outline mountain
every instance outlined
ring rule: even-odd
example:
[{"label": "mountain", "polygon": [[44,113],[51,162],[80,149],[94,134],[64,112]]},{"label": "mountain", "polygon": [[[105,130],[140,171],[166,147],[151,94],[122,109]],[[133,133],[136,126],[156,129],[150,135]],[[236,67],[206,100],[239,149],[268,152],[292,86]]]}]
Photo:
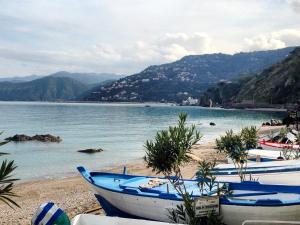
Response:
[{"label": "mountain", "polygon": [[[290,55],[278,63],[253,76],[244,77],[244,78],[236,81],[224,83],[220,83],[216,86],[207,90],[201,97],[201,105],[208,105],[207,99],[211,99],[215,103],[229,105],[241,103],[248,104],[262,104],[266,105],[277,104],[296,103],[300,98],[300,47],[293,49]],[[230,89],[231,92],[225,91]]]},{"label": "mountain", "polygon": [[92,85],[99,84],[103,82],[108,82],[117,80],[123,77],[125,77],[124,76],[111,73],[72,73],[64,71],[60,71],[58,72],[44,76],[38,75],[22,76],[24,77],[19,76],[11,77],[7,77],[1,78],[0,76],[0,82],[14,82],[14,83],[30,81],[44,77],[48,76],[59,77],[65,77],[74,79],[85,84]]},{"label": "mountain", "polygon": [[92,101],[173,101],[180,102],[190,97],[194,97],[198,98],[208,87],[212,87],[221,80],[230,80],[246,74],[256,73],[278,62],[287,56],[294,48],[291,47],[277,50],[249,52],[250,53],[238,53],[233,55],[223,54],[211,54],[186,56],[179,60],[172,63],[148,67],[144,71],[118,80],[108,85],[98,87],[94,89],[82,99]]},{"label": "mountain", "polygon": [[0,78],[0,82],[15,82],[13,83],[23,82],[30,81],[41,78],[43,76],[33,75],[29,75],[31,76],[27,76],[21,77],[22,76],[8,77]]},{"label": "mountain", "polygon": [[64,71],[60,71],[60,72],[55,73],[48,76],[57,77],[65,77],[74,79],[82,83],[90,85],[97,84],[104,82],[107,82],[117,80],[125,76],[118,75],[111,73],[72,73]]},{"label": "mountain", "polygon": [[49,76],[31,81],[15,83],[11,82],[0,82],[0,100],[11,101],[50,101],[69,100],[73,100],[88,89],[87,85],[73,79],[65,77],[56,77]]},{"label": "mountain", "polygon": [[276,104],[296,103],[299,98],[300,101],[300,47],[294,50],[291,55],[281,62],[265,70],[260,74],[255,76],[243,85],[237,96],[237,101],[242,101],[253,100],[257,102]]}]

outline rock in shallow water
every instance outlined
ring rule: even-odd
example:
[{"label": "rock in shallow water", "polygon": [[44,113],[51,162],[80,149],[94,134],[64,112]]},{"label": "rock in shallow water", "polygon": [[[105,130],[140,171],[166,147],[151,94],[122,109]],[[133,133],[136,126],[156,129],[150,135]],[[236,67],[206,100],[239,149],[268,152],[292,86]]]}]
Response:
[{"label": "rock in shallow water", "polygon": [[86,153],[90,154],[94,153],[101,152],[104,150],[100,148],[98,149],[91,148],[89,149],[78,150],[78,152]]},{"label": "rock in shallow water", "polygon": [[6,138],[6,139],[4,140],[17,142],[32,141],[49,142],[60,142],[63,140],[58,136],[54,136],[49,134],[43,135],[28,136],[23,134],[17,134],[11,137]]}]

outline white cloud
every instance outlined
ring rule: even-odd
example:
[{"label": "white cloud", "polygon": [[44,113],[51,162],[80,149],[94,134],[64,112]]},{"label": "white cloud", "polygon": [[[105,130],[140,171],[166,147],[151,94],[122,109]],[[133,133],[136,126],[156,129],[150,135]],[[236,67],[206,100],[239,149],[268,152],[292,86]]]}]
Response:
[{"label": "white cloud", "polygon": [[167,60],[175,60],[180,58],[186,55],[197,54],[210,53],[214,51],[214,48],[212,44],[212,40],[207,33],[202,33],[196,32],[191,34],[181,33],[167,33],[158,41],[157,46],[160,50],[163,58]]},{"label": "white cloud", "polygon": [[257,35],[251,38],[246,38],[245,41],[245,50],[251,51],[252,50],[261,50],[274,49],[283,48],[289,46],[299,46],[300,44],[300,29],[282,29],[284,30],[275,31],[270,33]]},{"label": "white cloud", "polygon": [[135,61],[150,62],[168,62],[180,59],[184,56],[189,55],[208,53],[214,52],[214,48],[212,44],[212,40],[208,35],[204,33],[200,33],[196,32],[191,34],[183,33],[166,33],[161,37],[150,43],[143,41],[137,41],[129,50],[128,48],[125,54],[124,53],[124,58]]},{"label": "white cloud", "polygon": [[117,61],[121,59],[122,58],[121,54],[116,51],[113,47],[107,44],[98,44],[94,46],[93,47],[91,53],[90,51],[90,56],[98,58],[100,60],[104,59],[105,60],[113,61]]},{"label": "white cloud", "polygon": [[275,49],[282,48],[286,47],[286,44],[282,41],[272,37],[273,36],[267,35],[258,35],[252,38],[247,38],[245,39],[246,45],[246,49],[247,51],[256,50],[262,50]]}]

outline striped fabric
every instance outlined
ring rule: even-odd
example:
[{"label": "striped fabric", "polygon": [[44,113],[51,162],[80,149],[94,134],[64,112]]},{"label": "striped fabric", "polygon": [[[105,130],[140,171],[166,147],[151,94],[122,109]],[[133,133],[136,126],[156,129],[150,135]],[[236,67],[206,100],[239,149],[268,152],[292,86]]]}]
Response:
[{"label": "striped fabric", "polygon": [[32,225],[66,225],[70,224],[69,220],[64,212],[57,206],[53,203],[51,202],[47,202],[49,203],[42,204],[38,209],[32,219]]}]

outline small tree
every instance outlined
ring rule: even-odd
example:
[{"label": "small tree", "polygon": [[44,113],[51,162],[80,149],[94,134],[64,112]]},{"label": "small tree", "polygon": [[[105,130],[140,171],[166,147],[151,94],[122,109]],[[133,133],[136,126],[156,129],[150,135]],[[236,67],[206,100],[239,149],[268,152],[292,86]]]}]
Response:
[{"label": "small tree", "polygon": [[188,153],[191,153],[191,147],[195,144],[201,139],[201,135],[196,129],[194,125],[190,127],[186,127],[187,114],[181,113],[179,115],[178,126],[170,126],[168,130],[164,130],[157,133],[155,137],[155,141],[146,141],[145,147],[146,149],[146,155],[144,158],[146,162],[148,167],[158,174],[161,173],[168,177],[174,174],[179,178],[181,178],[181,172],[180,167],[189,162],[191,159],[188,155]]},{"label": "small tree", "polygon": [[[18,196],[13,192],[14,182],[20,179],[16,179],[12,178],[12,173],[16,168],[14,161],[10,161],[4,160],[0,168],[0,201],[1,201],[11,207],[16,206],[16,207],[20,207],[12,198]],[[8,143],[7,141],[2,141],[1,143],[0,141],[0,146],[1,146]],[[0,153],[0,156],[5,154],[7,153]],[[0,135],[2,134],[1,132]]]},{"label": "small tree", "polygon": [[[145,147],[146,149],[146,154],[144,158],[148,168],[152,168],[153,172],[164,174],[175,189],[182,197],[183,201],[183,205],[178,205],[176,209],[172,209],[168,212],[170,213],[169,218],[175,222],[175,223],[184,222],[191,225],[217,225],[222,224],[218,216],[214,215],[213,212],[205,217],[197,217],[195,207],[193,196],[187,192],[180,168],[191,160],[189,156],[192,146],[198,142],[201,138],[200,134],[196,129],[194,125],[187,127],[186,124],[187,114],[181,113],[179,116],[178,125],[173,127],[171,126],[166,130],[161,131],[156,134],[154,141],[146,141]],[[171,175],[175,175],[176,179],[171,179]]]},{"label": "small tree", "polygon": [[257,145],[257,131],[256,127],[249,127],[251,128],[245,127],[247,128],[243,128],[241,132],[237,134],[234,134],[232,130],[226,132],[225,135],[220,137],[220,139],[216,139],[216,145],[219,150],[219,151],[224,153],[232,160],[234,165],[238,172],[239,178],[240,176],[241,181],[245,181],[245,171],[247,167],[247,163],[248,151],[251,148],[255,148]]},{"label": "small tree", "polygon": [[246,127],[241,130],[241,137],[246,149],[252,149],[257,147],[258,141],[258,136],[257,132],[258,132],[257,128],[254,126],[250,126],[252,127]]}]

